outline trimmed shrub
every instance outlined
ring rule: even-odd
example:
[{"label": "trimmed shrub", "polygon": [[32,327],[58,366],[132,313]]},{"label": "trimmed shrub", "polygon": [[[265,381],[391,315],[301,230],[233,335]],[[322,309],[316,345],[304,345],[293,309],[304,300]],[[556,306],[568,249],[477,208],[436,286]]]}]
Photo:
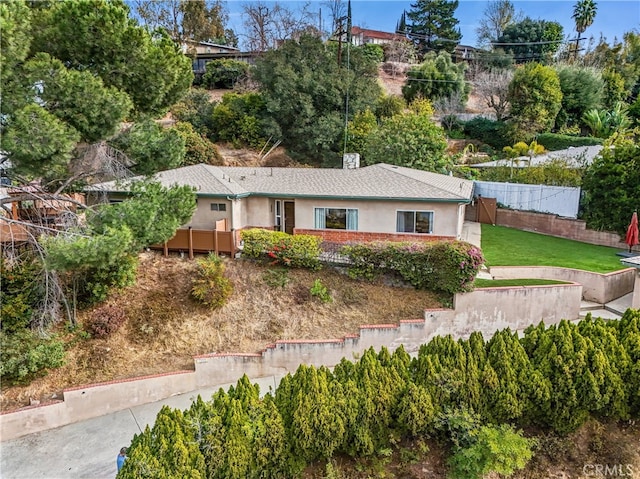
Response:
[{"label": "trimmed shrub", "polygon": [[469,138],[478,140],[496,149],[501,149],[512,144],[509,138],[508,127],[504,122],[496,121],[481,117],[477,117],[464,124],[464,132]]},{"label": "trimmed shrub", "polygon": [[469,243],[454,241],[440,241],[428,243],[393,242],[374,242],[345,246],[340,252],[351,260],[352,264],[349,269],[351,277],[372,279],[382,273],[397,274],[417,289],[424,289],[452,294],[456,292],[469,291],[473,288],[473,282],[484,259],[480,250]]},{"label": "trimmed shrub", "polygon": [[65,348],[63,343],[55,338],[49,339],[40,338],[33,331],[26,329],[12,334],[0,333],[0,376],[2,380],[14,383],[25,383],[38,376],[46,374],[46,369],[61,367],[64,363]]},{"label": "trimmed shrub", "polygon": [[316,270],[320,269],[321,265],[319,257],[321,252],[320,246],[321,238],[311,235],[290,235],[286,233],[259,229],[251,229],[241,231],[241,237],[244,242],[242,254],[248,258],[259,259],[270,259],[272,264],[277,264],[289,267],[298,267]]},{"label": "trimmed shrub", "polygon": [[126,320],[126,316],[124,311],[120,306],[114,305],[104,305],[94,310],[89,319],[85,325],[85,330],[91,334],[95,338],[106,338],[115,332],[123,325]]},{"label": "trimmed shrub", "polygon": [[197,277],[193,280],[191,294],[195,299],[214,309],[221,307],[224,305],[233,292],[233,286],[230,280],[224,276],[225,267],[221,259],[214,253],[210,253],[206,259],[199,259],[197,263]]},{"label": "trimmed shrub", "polygon": [[590,146],[602,144],[603,140],[599,138],[591,137],[583,137],[573,136],[551,133],[543,133],[538,135],[536,141],[550,151],[562,150],[571,147]]}]

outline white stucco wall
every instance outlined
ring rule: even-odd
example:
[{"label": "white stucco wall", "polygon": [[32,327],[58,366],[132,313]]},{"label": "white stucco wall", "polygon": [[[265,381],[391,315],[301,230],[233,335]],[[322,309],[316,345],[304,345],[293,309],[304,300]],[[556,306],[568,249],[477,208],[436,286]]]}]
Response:
[{"label": "white stucco wall", "polygon": [[[198,198],[197,203],[197,208],[190,222],[183,226],[198,229],[213,230],[215,226],[215,221],[226,218],[226,219],[230,220],[231,216],[231,201],[219,198]],[[210,206],[212,203],[217,204],[226,204],[226,211],[212,211]]]},{"label": "white stucco wall", "polygon": [[433,234],[443,236],[456,236],[460,235],[461,221],[458,215],[459,207],[458,203],[428,203],[407,201],[403,202],[395,201],[362,201],[344,200],[302,199],[298,198],[295,202],[295,227],[303,229],[314,229],[314,208],[319,207],[352,208],[358,209],[358,231],[367,232],[396,233],[396,214],[398,210],[411,211],[433,211]]}]

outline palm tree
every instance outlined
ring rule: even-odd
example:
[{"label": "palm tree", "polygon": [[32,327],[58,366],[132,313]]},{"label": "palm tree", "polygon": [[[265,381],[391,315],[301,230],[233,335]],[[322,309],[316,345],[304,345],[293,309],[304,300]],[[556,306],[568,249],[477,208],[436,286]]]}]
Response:
[{"label": "palm tree", "polygon": [[575,57],[576,59],[579,49],[580,35],[590,26],[591,26],[595,18],[597,10],[597,3],[593,0],[578,0],[574,7],[572,17],[575,20],[577,36],[576,40]]}]

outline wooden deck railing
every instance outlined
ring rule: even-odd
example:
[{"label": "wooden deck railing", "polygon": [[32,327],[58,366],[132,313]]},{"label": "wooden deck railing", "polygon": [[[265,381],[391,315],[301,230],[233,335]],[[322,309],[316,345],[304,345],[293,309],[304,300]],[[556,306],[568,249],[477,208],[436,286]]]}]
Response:
[{"label": "wooden deck railing", "polygon": [[194,253],[202,253],[211,252],[228,254],[233,257],[237,251],[235,240],[235,231],[205,230],[198,230],[191,228],[177,230],[173,238],[163,244],[152,245],[151,249],[162,249],[166,257],[170,251],[176,251],[187,252],[192,260]]}]

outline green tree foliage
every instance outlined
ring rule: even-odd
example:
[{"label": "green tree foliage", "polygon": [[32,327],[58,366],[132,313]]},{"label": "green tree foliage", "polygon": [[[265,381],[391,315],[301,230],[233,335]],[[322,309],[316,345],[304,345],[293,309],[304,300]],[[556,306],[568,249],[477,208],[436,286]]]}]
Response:
[{"label": "green tree foliage", "polygon": [[105,234],[110,230],[121,231],[127,229],[131,230],[132,238],[128,251],[137,252],[144,248],[154,244],[160,244],[170,239],[179,227],[189,222],[196,208],[195,194],[190,186],[180,186],[164,187],[160,183],[149,181],[131,183],[129,190],[129,195],[126,200],[116,204],[100,205],[90,214],[89,223],[92,232],[96,234]]},{"label": "green tree foliage", "polygon": [[554,54],[558,51],[563,39],[563,28],[560,23],[552,21],[540,20],[535,20],[527,17],[521,21],[510,25],[505,28],[503,33],[497,40],[495,46],[502,48],[505,52],[513,55],[516,63],[533,62],[548,62]]},{"label": "green tree foliage", "polygon": [[451,55],[445,51],[438,53],[430,52],[425,55],[423,62],[418,66],[412,67],[407,73],[407,80],[402,89],[403,96],[409,102],[421,97],[432,101],[457,95],[465,102],[469,89],[465,82],[464,73],[466,67],[464,63],[453,64]]},{"label": "green tree foliage", "polygon": [[600,156],[596,157],[592,164],[588,166],[583,182],[584,199],[583,203],[584,211],[582,216],[586,221],[589,228],[599,230],[614,231],[624,236],[631,215],[637,208],[637,199],[640,194],[640,146],[633,135],[621,135],[611,141],[606,142]]},{"label": "green tree foliage", "polygon": [[220,59],[207,62],[206,67],[206,71],[202,78],[202,82],[205,87],[210,89],[219,88],[225,88],[229,89],[233,88],[236,82],[240,79],[247,76],[249,72],[249,66],[248,62],[226,59]]},{"label": "green tree foliage", "polygon": [[481,479],[491,472],[507,476],[511,475],[517,470],[524,468],[533,455],[532,448],[534,441],[523,437],[521,432],[515,431],[511,426],[504,424],[498,427],[488,426],[482,426],[474,440],[472,445],[464,448],[459,448],[450,461],[452,468],[450,472],[452,477],[459,479]]},{"label": "green tree foliage", "polygon": [[451,161],[445,153],[446,147],[446,137],[443,129],[435,124],[431,118],[431,114],[427,112],[420,112],[408,111],[382,120],[378,128],[372,131],[367,140],[362,163],[367,164],[373,164],[381,162],[429,171],[444,173],[451,167]]},{"label": "green tree foliage", "polygon": [[217,146],[208,139],[196,131],[191,123],[185,122],[178,122],[173,126],[177,132],[184,141],[185,145],[185,155],[181,165],[183,166],[204,163],[204,164],[219,165],[223,165],[223,159],[218,150]]},{"label": "green tree foliage", "polygon": [[585,112],[591,109],[599,108],[602,102],[602,95],[604,84],[601,74],[596,69],[569,65],[564,65],[557,68],[556,69],[560,83],[560,87],[562,92],[562,105],[555,121],[556,129],[568,126],[582,126],[582,118]]},{"label": "green tree foliage", "polygon": [[415,44],[418,50],[422,54],[433,51],[439,52],[443,50],[453,53],[462,36],[458,27],[459,21],[453,16],[459,4],[458,0],[415,0],[407,14],[409,22],[407,26],[408,36]]},{"label": "green tree foliage", "polygon": [[379,99],[376,106],[375,111],[375,116],[380,119],[389,118],[397,114],[402,113],[407,106],[402,96],[388,95],[382,95]]},{"label": "green tree foliage", "polygon": [[307,162],[323,163],[332,166],[340,163],[343,145],[347,91],[349,97],[348,117],[352,118],[356,113],[374,107],[381,91],[377,81],[377,71],[376,64],[364,58],[357,48],[351,50],[348,69],[346,55],[342,57],[343,64],[338,65],[335,48],[324,45],[320,39],[309,36],[302,36],[299,42],[287,40],[279,49],[266,52],[256,63],[255,78],[261,85],[261,92],[266,103],[266,109],[273,122],[267,130],[269,134],[280,139],[291,155]]},{"label": "green tree foliage", "polygon": [[255,148],[262,148],[266,141],[266,119],[268,115],[266,100],[265,96],[259,93],[248,93],[244,94],[226,93],[219,104],[214,106],[210,120],[211,130],[211,138],[215,141],[229,142],[236,147],[248,146]]},{"label": "green tree foliage", "polygon": [[125,130],[109,142],[126,154],[133,163],[129,168],[137,174],[148,175],[156,172],[174,168],[182,164],[185,157],[185,141],[176,129],[164,128],[153,120],[148,119],[132,125],[129,129]]},{"label": "green tree foliage", "polygon": [[585,32],[588,27],[592,25],[596,15],[597,9],[597,3],[593,0],[578,0],[574,6],[572,17],[574,19],[577,33],[575,51],[577,56],[579,49],[581,35]]},{"label": "green tree foliage", "polygon": [[52,2],[49,8],[36,10],[41,16],[38,29],[34,31],[33,50],[48,53],[61,61],[70,69],[82,71],[87,70],[101,78],[106,86],[112,86],[127,93],[133,102],[136,113],[142,114],[161,115],[182,96],[191,83],[193,78],[190,60],[184,56],[174,42],[166,35],[152,36],[128,17],[129,9],[124,3],[86,0],[74,0],[66,2]]},{"label": "green tree foliage", "polygon": [[[586,53],[584,59],[585,63],[604,69],[604,77],[606,82],[612,84],[606,88],[610,88],[610,97],[605,96],[605,106],[611,108],[616,101],[632,101],[640,92],[640,33],[633,31],[624,34],[621,42],[616,38],[610,46],[603,37],[593,51]],[[620,97],[620,80],[623,84],[623,93]],[[615,72],[615,76],[610,74]],[[609,74],[610,78],[606,79]]]},{"label": "green tree foliage", "polygon": [[313,235],[290,235],[284,232],[255,229],[241,230],[241,237],[244,242],[243,253],[247,258],[266,259],[273,264],[289,267],[302,267],[316,270],[322,268],[319,258],[321,251],[320,246],[321,238]]},{"label": "green tree foliage", "polygon": [[378,124],[374,113],[367,109],[365,111],[357,113],[352,120],[348,123],[347,130],[347,151],[360,153],[363,163],[366,161],[363,155],[366,149],[368,138],[376,132]]},{"label": "green tree foliage", "polygon": [[598,145],[602,144],[602,140],[597,138],[574,136],[551,133],[545,133],[537,135],[537,142],[545,147],[545,150],[554,151],[567,149],[571,147],[588,146]]},{"label": "green tree foliage", "polygon": [[562,92],[558,75],[551,67],[547,67],[535,62],[531,62],[517,69],[509,87],[508,99],[511,105],[512,121],[516,131],[516,135],[521,138],[529,138],[539,132],[548,131],[554,125],[555,119],[562,105]]},{"label": "green tree foliage", "polygon": [[604,85],[603,86],[603,99],[602,103],[605,108],[613,108],[616,104],[625,100],[628,96],[628,92],[625,87],[625,80],[620,73],[610,68],[604,68],[601,73]]},{"label": "green tree foliage", "polygon": [[501,121],[495,121],[481,117],[477,117],[464,123],[463,132],[469,137],[480,141],[496,149],[500,150],[511,143],[509,136],[509,129],[507,124]]},{"label": "green tree foliage", "polygon": [[213,130],[213,111],[216,105],[205,90],[197,88],[191,88],[181,101],[171,107],[171,115],[179,122],[190,123],[196,131],[205,137],[211,137]]},{"label": "green tree foliage", "polygon": [[0,377],[3,382],[14,383],[25,383],[38,376],[45,375],[48,368],[57,368],[63,365],[65,352],[63,343],[54,337],[50,338],[41,338],[33,331],[25,329],[11,333],[0,332]]},{"label": "green tree foliage", "polygon": [[4,255],[0,255],[0,303],[0,328],[3,332],[12,333],[25,329],[31,322],[33,309],[43,293],[41,283],[42,263],[28,253],[28,256],[20,261],[11,261]]},{"label": "green tree foliage", "polygon": [[0,111],[3,118],[1,144],[16,171],[32,177],[67,178],[70,174],[66,171],[78,142],[91,143],[110,137],[130,114],[162,114],[179,99],[191,82],[192,76],[190,62],[166,35],[152,36],[128,17],[128,8],[121,2],[78,0],[42,3],[17,0],[2,5],[2,43],[3,67],[1,76],[3,96]]}]

